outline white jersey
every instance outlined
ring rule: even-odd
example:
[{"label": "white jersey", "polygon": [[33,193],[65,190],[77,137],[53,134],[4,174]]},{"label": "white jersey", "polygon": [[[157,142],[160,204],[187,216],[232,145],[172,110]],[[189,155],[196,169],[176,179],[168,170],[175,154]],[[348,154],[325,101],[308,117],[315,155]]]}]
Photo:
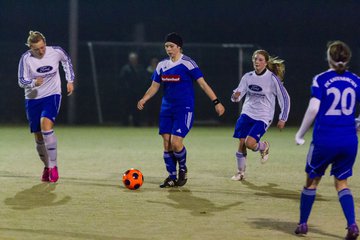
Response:
[{"label": "white jersey", "polygon": [[[19,63],[18,72],[18,82],[19,86],[25,89],[25,99],[38,99],[46,97],[52,95],[57,94],[61,94],[61,81],[59,71],[59,62],[61,62],[65,73],[65,77],[68,82],[73,82],[74,78],[74,74],[70,57],[67,54],[62,48],[54,46],[46,46],[46,51],[44,56],[40,59],[36,58],[31,54],[30,50],[24,53],[21,58]],[[37,77],[42,77],[44,80],[43,84],[39,86],[35,86],[35,82]]]},{"label": "white jersey", "polygon": [[246,73],[242,78],[238,87],[234,91],[241,92],[240,99],[246,95],[244,103],[242,109],[242,114],[246,114],[253,119],[263,121],[269,126],[273,120],[275,109],[275,102],[276,96],[281,109],[281,112],[279,116],[279,120],[287,121],[290,108],[290,98],[285,88],[277,76],[267,69],[264,74],[258,75],[253,71]]}]

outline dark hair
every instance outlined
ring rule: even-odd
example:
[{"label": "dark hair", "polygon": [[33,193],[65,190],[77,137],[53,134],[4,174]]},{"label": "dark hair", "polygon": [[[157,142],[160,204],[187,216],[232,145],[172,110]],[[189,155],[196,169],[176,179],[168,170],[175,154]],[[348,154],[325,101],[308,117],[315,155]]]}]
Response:
[{"label": "dark hair", "polygon": [[183,44],[183,42],[182,38],[178,33],[174,32],[167,34],[165,38],[165,42],[170,42],[174,43],[180,47],[182,48]]},{"label": "dark hair", "polygon": [[328,42],[327,57],[329,64],[335,71],[340,73],[345,71],[348,67],[347,65],[350,61],[351,59],[352,53],[348,45],[345,43],[341,41],[337,40],[329,43]]}]

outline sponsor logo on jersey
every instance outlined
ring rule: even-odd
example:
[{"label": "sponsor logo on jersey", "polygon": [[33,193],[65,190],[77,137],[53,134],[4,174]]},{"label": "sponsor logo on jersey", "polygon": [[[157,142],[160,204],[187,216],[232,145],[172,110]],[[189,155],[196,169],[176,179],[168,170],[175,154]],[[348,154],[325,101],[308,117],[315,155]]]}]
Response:
[{"label": "sponsor logo on jersey", "polygon": [[262,89],[260,86],[256,85],[249,85],[249,89],[253,91],[259,92],[263,90]]},{"label": "sponsor logo on jersey", "polygon": [[180,75],[162,75],[161,78],[163,82],[176,82],[180,81]]},{"label": "sponsor logo on jersey", "polygon": [[35,70],[39,73],[44,73],[49,72],[54,68],[51,66],[43,66],[41,67],[40,67],[37,69]]}]

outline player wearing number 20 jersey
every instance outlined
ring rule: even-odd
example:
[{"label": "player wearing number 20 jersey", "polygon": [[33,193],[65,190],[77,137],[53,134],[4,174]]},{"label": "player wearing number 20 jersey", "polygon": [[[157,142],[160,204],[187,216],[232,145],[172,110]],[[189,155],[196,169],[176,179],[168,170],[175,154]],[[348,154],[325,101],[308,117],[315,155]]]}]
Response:
[{"label": "player wearing number 20 jersey", "polygon": [[318,145],[345,145],[357,142],[356,128],[354,123],[355,111],[355,103],[360,101],[360,82],[358,76],[348,71],[341,74],[332,69],[331,69],[314,77],[311,89],[312,96],[320,101],[319,111],[315,120],[313,134],[313,144]]},{"label": "player wearing number 20 jersey", "polygon": [[357,155],[358,143],[355,119],[355,109],[356,102],[360,102],[360,81],[359,77],[347,70],[347,65],[350,61],[351,57],[351,50],[344,42],[336,41],[328,45],[327,54],[327,58],[330,69],[314,77],[311,89],[312,93],[308,108],[303,119],[301,126],[296,135],[295,140],[297,144],[301,144],[305,143],[304,136],[314,120],[313,139],[307,156],[306,167],[306,183],[301,194],[300,201],[300,216],[299,223],[295,231],[296,234],[305,234],[309,231],[307,223],[314,202],[318,185],[327,168],[331,165],[331,169],[330,174],[334,176],[335,188],[338,194],[338,198],[347,222],[347,234],[345,240],[357,239],[359,234],[359,230],[356,222],[354,200],[350,188],[348,187],[347,178],[352,176],[352,169]]}]

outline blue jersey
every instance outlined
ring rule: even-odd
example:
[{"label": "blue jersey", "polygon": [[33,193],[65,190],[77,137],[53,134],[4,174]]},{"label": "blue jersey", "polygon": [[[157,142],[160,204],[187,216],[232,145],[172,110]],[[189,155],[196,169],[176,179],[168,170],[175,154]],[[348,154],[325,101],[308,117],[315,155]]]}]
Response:
[{"label": "blue jersey", "polygon": [[355,120],[355,103],[360,101],[360,81],[359,77],[349,71],[345,71],[343,74],[339,74],[335,71],[331,69],[314,77],[311,89],[312,96],[320,100],[320,106],[319,111],[316,117],[313,132],[313,143],[320,145],[348,145],[346,144],[357,142],[356,128],[354,118]]},{"label": "blue jersey", "polygon": [[152,76],[152,80],[158,83],[163,84],[163,92],[162,108],[170,108],[178,106],[182,106],[186,105],[193,108],[194,102],[194,95],[193,82],[204,76],[200,70],[195,62],[190,58],[182,54],[180,58],[177,62],[172,62],[168,57],[157,64],[156,70]]}]

